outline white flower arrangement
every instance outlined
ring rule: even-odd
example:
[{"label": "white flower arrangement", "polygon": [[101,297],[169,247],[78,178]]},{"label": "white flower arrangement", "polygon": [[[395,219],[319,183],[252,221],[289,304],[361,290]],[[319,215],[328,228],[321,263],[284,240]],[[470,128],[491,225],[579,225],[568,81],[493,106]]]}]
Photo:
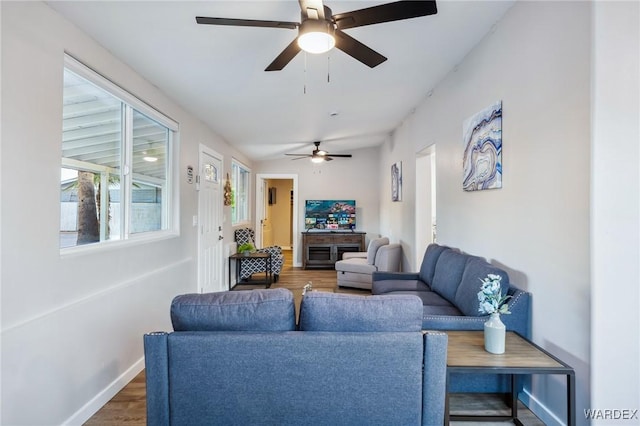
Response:
[{"label": "white flower arrangement", "polygon": [[501,275],[488,274],[486,278],[480,279],[482,283],[480,292],[477,294],[479,302],[479,312],[485,314],[491,314],[495,313],[504,314],[510,314],[506,302],[511,296],[507,295],[503,296],[501,289]]}]

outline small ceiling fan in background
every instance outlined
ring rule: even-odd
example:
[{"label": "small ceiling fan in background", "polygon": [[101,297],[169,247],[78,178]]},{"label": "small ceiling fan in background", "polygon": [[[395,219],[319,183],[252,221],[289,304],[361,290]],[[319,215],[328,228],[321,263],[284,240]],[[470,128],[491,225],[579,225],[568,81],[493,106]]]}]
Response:
[{"label": "small ceiling fan in background", "polygon": [[436,2],[432,0],[422,1],[399,1],[334,15],[329,7],[325,6],[322,0],[299,0],[301,11],[301,22],[242,19],[207,17],[198,16],[195,21],[199,24],[279,28],[290,29],[298,29],[298,35],[276,58],[264,71],[280,71],[302,50],[311,53],[324,53],[336,47],[371,68],[376,66],[387,60],[387,58],[346,34],[342,30],[374,24],[395,21],[430,15],[437,13]]},{"label": "small ceiling fan in background", "polygon": [[350,158],[353,156],[350,154],[331,154],[319,148],[320,141],[314,142],[315,148],[312,152],[312,154],[284,154],[290,156],[294,156],[299,157],[292,160],[295,160],[305,158],[311,158],[311,161],[315,163],[320,163],[326,161],[330,161],[334,158]]}]

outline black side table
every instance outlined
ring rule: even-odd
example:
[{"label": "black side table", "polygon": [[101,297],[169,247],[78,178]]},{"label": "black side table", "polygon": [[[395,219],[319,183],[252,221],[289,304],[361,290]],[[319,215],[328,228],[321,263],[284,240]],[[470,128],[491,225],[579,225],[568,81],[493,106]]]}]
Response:
[{"label": "black side table", "polygon": [[[240,284],[247,284],[252,285],[261,284],[265,284],[266,288],[270,288],[272,281],[272,269],[271,254],[266,252],[253,252],[248,254],[238,253],[229,256],[229,288],[232,289],[231,284],[231,261],[235,259],[235,266],[236,286]],[[249,259],[263,259],[265,266],[265,276],[264,281],[253,281],[241,282],[240,278],[240,274],[242,262]]]}]

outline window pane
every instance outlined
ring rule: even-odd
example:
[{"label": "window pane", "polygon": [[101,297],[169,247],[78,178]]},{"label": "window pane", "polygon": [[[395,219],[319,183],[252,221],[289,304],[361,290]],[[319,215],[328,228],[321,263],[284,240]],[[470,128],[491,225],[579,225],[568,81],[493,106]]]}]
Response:
[{"label": "window pane", "polygon": [[166,207],[167,187],[167,156],[170,130],[139,112],[133,110],[133,137],[131,213],[130,232],[133,233],[153,231],[167,229]]},{"label": "window pane", "polygon": [[112,193],[119,190],[122,137],[122,104],[118,99],[68,70],[64,71],[61,187],[61,203],[60,248],[120,238],[120,220],[119,209],[114,204]]},{"label": "window pane", "polygon": [[232,206],[232,223],[234,224],[249,221],[249,204],[250,182],[250,170],[236,162],[232,162],[232,172],[233,176],[232,181],[233,198],[234,198]]}]

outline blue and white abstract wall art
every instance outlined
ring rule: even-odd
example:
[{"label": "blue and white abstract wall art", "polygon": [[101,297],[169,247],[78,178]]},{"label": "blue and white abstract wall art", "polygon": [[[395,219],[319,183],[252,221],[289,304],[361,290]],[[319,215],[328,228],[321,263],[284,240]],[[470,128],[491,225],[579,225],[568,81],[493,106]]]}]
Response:
[{"label": "blue and white abstract wall art", "polygon": [[502,101],[498,101],[489,107],[467,119],[463,124],[464,153],[463,158],[463,190],[472,191],[502,188]]},{"label": "blue and white abstract wall art", "polygon": [[397,162],[391,165],[391,179],[392,177],[391,187],[392,201],[396,202],[398,201],[402,201],[402,162]]}]

